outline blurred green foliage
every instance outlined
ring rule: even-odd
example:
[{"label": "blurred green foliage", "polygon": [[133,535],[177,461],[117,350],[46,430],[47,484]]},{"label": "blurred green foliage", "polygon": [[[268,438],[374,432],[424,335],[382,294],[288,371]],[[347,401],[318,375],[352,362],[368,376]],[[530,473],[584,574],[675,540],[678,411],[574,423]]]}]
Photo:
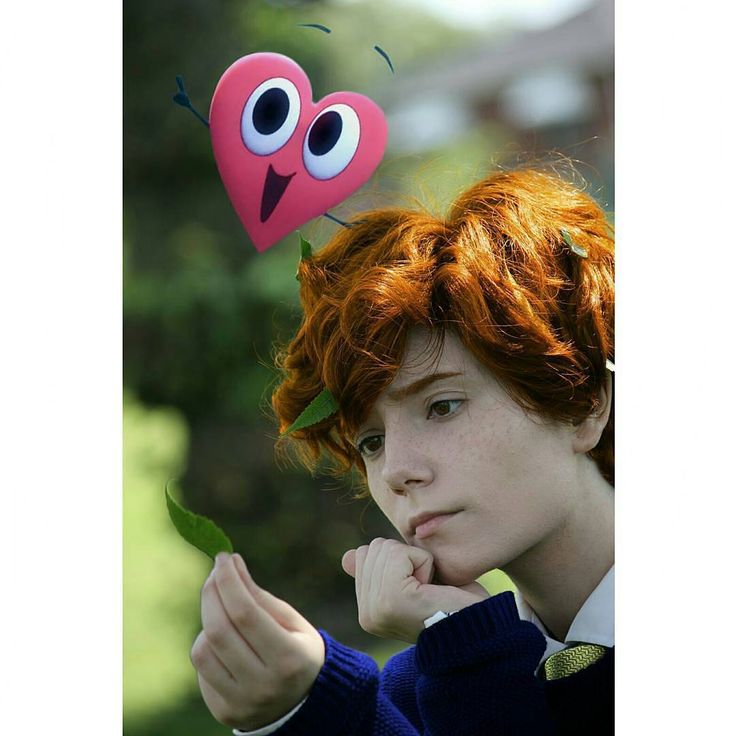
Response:
[{"label": "blurred green foliage", "polygon": [[187,453],[187,427],[180,413],[171,409],[147,410],[126,393],[124,403],[124,480],[123,521],[125,530],[123,585],[124,623],[124,702],[126,723],[139,722],[178,701],[196,686],[195,673],[187,656],[194,637],[192,613],[198,608],[199,587],[211,569],[207,558],[180,539],[168,516],[163,498],[163,490],[168,479],[182,472]]}]

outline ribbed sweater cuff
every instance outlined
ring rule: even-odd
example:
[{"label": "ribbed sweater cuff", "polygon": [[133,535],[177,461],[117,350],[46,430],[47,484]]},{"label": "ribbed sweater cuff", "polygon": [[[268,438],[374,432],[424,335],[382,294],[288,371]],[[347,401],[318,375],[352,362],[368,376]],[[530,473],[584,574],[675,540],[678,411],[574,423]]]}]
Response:
[{"label": "ribbed sweater cuff", "polygon": [[352,649],[335,640],[321,628],[319,632],[325,642],[325,662],[303,706],[278,732],[287,736],[305,736],[339,734],[346,733],[346,724],[349,719],[355,730],[367,713],[375,707],[375,697],[378,687],[378,668],[374,660],[366,654]]},{"label": "ribbed sweater cuff", "polygon": [[419,634],[415,652],[415,659],[418,670],[426,674],[452,669],[456,665],[467,665],[485,655],[485,649],[482,645],[518,627],[521,623],[513,593],[504,592],[462,609],[453,615],[436,623]]}]

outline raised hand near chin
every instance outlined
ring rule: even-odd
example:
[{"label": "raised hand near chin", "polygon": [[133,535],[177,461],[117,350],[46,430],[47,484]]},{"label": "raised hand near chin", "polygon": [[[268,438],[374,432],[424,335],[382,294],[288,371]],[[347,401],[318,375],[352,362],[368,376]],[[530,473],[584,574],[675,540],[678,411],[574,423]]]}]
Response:
[{"label": "raised hand near chin", "polygon": [[368,545],[346,551],[342,559],[342,568],[355,579],[359,623],[364,630],[375,635],[414,643],[424,628],[424,620],[439,610],[456,611],[488,598],[488,592],[478,583],[458,587],[433,583],[434,564],[432,555],[425,550],[390,539],[376,538]]},{"label": "raised hand near chin", "polygon": [[300,702],[310,690],[324,662],[324,643],[318,631],[291,606],[256,585],[240,555],[223,553],[217,556],[215,567],[202,588],[201,607],[203,629],[192,646],[191,660],[197,672],[203,699],[214,717],[225,725],[245,730],[253,730],[277,720]]}]

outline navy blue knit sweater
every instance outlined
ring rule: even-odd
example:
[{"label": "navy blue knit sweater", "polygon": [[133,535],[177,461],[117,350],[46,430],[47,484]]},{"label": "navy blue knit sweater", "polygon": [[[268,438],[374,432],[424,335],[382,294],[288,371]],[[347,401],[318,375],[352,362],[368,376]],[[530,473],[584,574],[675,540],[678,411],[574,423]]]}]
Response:
[{"label": "navy blue knit sweater", "polygon": [[520,620],[512,592],[505,592],[466,608],[422,631],[416,644],[389,659],[381,674],[371,657],[342,645],[320,629],[326,648],[325,663],[303,707],[276,732],[279,736],[510,736],[597,735],[613,734],[614,649],[579,673],[547,682],[534,674],[547,646],[543,635],[533,623]]}]

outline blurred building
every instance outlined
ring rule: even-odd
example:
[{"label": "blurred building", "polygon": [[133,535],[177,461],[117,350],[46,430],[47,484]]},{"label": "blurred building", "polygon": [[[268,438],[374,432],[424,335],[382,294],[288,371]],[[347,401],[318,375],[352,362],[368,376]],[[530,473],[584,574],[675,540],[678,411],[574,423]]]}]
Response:
[{"label": "blurred building", "polygon": [[492,121],[509,130],[523,151],[541,155],[554,148],[593,166],[612,197],[613,167],[614,45],[614,21],[613,0],[594,0],[585,10],[552,27],[513,34],[458,55],[436,58],[432,64],[398,74],[391,85],[382,91],[380,98],[390,120],[390,144],[394,152],[419,152],[438,148],[461,132]]}]

